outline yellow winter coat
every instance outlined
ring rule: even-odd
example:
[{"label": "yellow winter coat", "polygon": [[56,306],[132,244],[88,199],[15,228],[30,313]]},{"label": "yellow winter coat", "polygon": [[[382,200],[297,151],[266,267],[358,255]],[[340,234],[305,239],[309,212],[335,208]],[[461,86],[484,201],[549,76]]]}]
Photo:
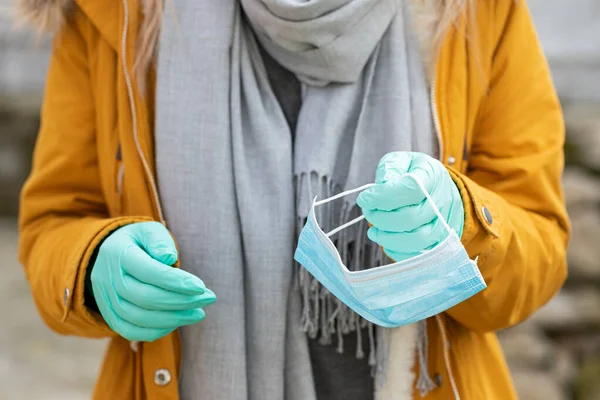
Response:
[{"label": "yellow winter coat", "polygon": [[[495,332],[523,321],[558,292],[567,275],[565,256],[569,227],[561,186],[564,132],[560,106],[525,1],[503,0],[478,0],[473,19],[465,14],[445,37],[437,63],[432,98],[442,157],[460,190],[465,205],[466,222],[462,240],[471,257],[479,256],[478,264],[489,288],[440,316],[451,347],[447,353],[462,400],[506,400],[517,399]],[[20,222],[20,255],[38,310],[48,326],[58,333],[111,340],[93,399],[178,399],[179,339],[176,333],[154,342],[133,346],[108,328],[101,317],[84,306],[84,278],[88,262],[97,244],[117,227],[137,221],[158,219],[158,200],[154,179],[153,122],[153,76],[148,77],[148,95],[142,96],[133,78],[133,60],[141,16],[139,0],[75,0],[31,1],[30,17],[45,22],[67,16],[55,40],[33,168],[22,194]],[[439,375],[441,385],[427,397],[432,400],[453,399],[445,364],[441,333],[437,323],[429,323],[429,373]]]}]

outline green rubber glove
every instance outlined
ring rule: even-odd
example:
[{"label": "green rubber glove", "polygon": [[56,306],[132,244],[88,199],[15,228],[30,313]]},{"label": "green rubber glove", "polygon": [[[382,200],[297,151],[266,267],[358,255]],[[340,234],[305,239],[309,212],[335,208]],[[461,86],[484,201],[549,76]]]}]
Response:
[{"label": "green rubber glove", "polygon": [[382,157],[376,172],[376,185],[364,191],[358,196],[357,201],[366,219],[372,226],[368,232],[369,239],[379,244],[390,258],[396,261],[401,261],[415,256],[426,250],[432,249],[447,237],[448,233],[434,211],[423,192],[414,180],[405,174],[409,172],[417,177],[430,195],[449,225],[461,237],[464,224],[464,206],[458,189],[444,166],[437,160],[423,153],[409,152],[393,152]]},{"label": "green rubber glove", "polygon": [[91,273],[91,282],[94,297],[102,317],[113,330],[126,339],[138,341],[153,341],[166,335],[181,326],[197,323],[206,316],[202,308],[215,302],[216,298],[200,279],[189,273],[171,266],[176,262],[178,257],[174,241],[166,228],[158,222],[143,222],[125,226],[111,233],[101,245]]}]

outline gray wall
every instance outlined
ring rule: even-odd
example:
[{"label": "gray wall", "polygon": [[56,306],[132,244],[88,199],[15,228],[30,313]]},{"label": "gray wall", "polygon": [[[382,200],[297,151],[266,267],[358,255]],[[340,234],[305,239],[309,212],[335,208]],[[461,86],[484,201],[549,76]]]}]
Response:
[{"label": "gray wall", "polygon": [[11,108],[26,109],[38,107],[41,99],[41,93],[44,83],[50,50],[50,40],[46,39],[37,44],[35,36],[30,32],[15,29],[10,19],[9,5],[13,0],[0,0],[0,107],[8,102]]},{"label": "gray wall", "polygon": [[528,0],[536,24],[541,41],[550,63],[559,94],[565,99],[572,100],[591,100],[600,101],[600,1],[596,0]]}]

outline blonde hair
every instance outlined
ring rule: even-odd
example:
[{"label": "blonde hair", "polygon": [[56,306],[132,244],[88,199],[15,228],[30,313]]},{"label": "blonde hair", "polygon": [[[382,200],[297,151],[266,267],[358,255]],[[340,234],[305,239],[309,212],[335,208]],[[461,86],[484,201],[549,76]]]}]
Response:
[{"label": "blonde hair", "polygon": [[[155,59],[159,35],[164,13],[164,0],[142,0],[143,5],[142,9],[144,20],[139,31],[138,47],[135,62],[135,69],[137,78],[143,87],[144,85],[148,71]],[[435,62],[435,55],[438,52],[446,32],[463,12],[467,7],[467,3],[471,6],[472,0],[437,0],[439,4],[438,20],[434,31],[432,51],[433,50],[432,62]],[[412,0],[415,1],[426,1],[424,0]]]},{"label": "blonde hair", "polygon": [[143,22],[141,25],[138,39],[138,43],[134,66],[136,76],[142,87],[145,87],[145,81],[149,68],[156,58],[157,49],[160,30],[164,14],[164,0],[142,0],[142,6]]},{"label": "blonde hair", "polygon": [[[438,22],[435,31],[433,39],[433,50],[437,53],[448,29],[455,23],[459,16],[468,10],[472,11],[473,7],[473,0],[438,0],[440,3],[440,10]],[[420,2],[424,0],[416,0]]]}]

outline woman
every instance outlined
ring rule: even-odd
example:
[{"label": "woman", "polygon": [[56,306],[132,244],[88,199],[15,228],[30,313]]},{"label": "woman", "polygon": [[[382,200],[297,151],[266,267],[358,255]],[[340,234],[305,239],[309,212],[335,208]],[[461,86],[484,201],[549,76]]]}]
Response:
[{"label": "woman", "polygon": [[[522,322],[557,292],[566,278],[565,251],[569,230],[560,181],[563,164],[563,123],[559,104],[525,1],[353,0],[303,2],[260,0],[167,3],[157,0],[130,1],[20,0],[23,16],[56,34],[33,169],[21,195],[21,257],[39,312],[57,333],[111,339],[94,395],[94,399],[413,399],[517,399],[494,331]],[[356,270],[381,264],[379,244],[394,261],[417,260],[425,249],[434,255],[455,232],[486,282],[433,318],[405,324],[409,319],[394,321],[395,329],[380,329],[361,318],[302,269],[294,274],[294,244],[316,197],[320,199],[370,183],[375,175],[375,186],[317,212],[322,229],[332,229],[362,214],[372,226],[365,241],[366,221],[334,237],[342,261]],[[422,295],[431,279],[416,283],[416,298]]]}]

